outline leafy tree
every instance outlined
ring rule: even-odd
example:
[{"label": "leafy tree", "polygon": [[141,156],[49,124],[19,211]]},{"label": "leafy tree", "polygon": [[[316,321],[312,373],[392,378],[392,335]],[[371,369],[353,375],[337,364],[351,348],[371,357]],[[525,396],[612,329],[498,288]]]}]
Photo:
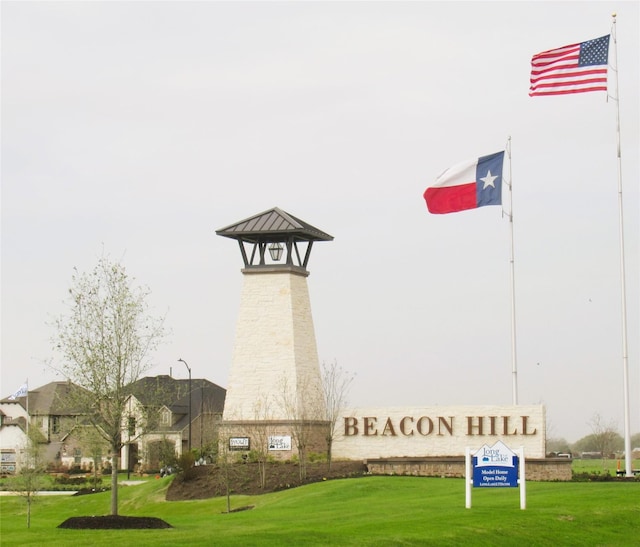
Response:
[{"label": "leafy tree", "polygon": [[[87,417],[109,444],[111,452],[111,515],[118,515],[117,477],[119,452],[123,445],[123,428],[127,428],[127,387],[140,378],[150,367],[149,357],[164,335],[163,319],[152,318],[147,314],[149,289],[133,286],[134,279],[129,277],[122,265],[103,256],[91,273],[74,273],[68,295],[68,313],[58,318],[55,324],[57,332],[54,342],[62,357],[61,372],[70,380],[84,389],[74,402],[79,411]],[[143,432],[145,425],[137,422],[136,429]]]},{"label": "leafy tree", "polygon": [[176,466],[178,458],[175,448],[175,444],[164,436],[161,439],[147,444],[146,460],[151,469],[155,471],[162,468],[166,468],[170,466]]},{"label": "leafy tree", "polygon": [[102,467],[102,457],[105,452],[105,442],[104,435],[97,427],[82,424],[75,427],[73,432],[77,437],[80,444],[85,452],[91,457],[93,464],[93,486],[95,490],[103,480],[99,473]]},{"label": "leafy tree", "polygon": [[348,372],[341,367],[335,361],[329,365],[323,363],[322,372],[322,384],[324,401],[325,401],[327,425],[326,435],[327,449],[327,458],[329,469],[331,469],[333,440],[335,439],[337,420],[340,418],[347,403],[347,394],[355,375]]}]

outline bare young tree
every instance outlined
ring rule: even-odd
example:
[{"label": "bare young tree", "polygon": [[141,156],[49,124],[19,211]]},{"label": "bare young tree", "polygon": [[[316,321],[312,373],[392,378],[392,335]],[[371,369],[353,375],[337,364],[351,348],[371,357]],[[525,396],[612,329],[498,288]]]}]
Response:
[{"label": "bare young tree", "polygon": [[231,495],[232,465],[229,444],[229,438],[226,431],[224,431],[222,441],[219,446],[217,453],[218,459],[218,464],[225,490],[225,494],[227,507],[227,514],[231,513]]},{"label": "bare young tree", "polygon": [[328,423],[326,433],[328,467],[331,469],[333,441],[335,437],[337,422],[344,410],[347,404],[347,397],[350,386],[355,376],[344,369],[334,360],[330,365],[323,363],[322,370],[322,382],[323,394],[326,410],[326,419]]},{"label": "bare young tree", "polygon": [[605,461],[609,455],[615,448],[615,442],[619,435],[615,422],[611,421],[605,424],[604,420],[600,414],[595,413],[590,422],[593,438],[597,451],[601,452],[603,461],[603,468],[607,467]]},{"label": "bare young tree", "polygon": [[[227,424],[224,430],[224,436],[228,444],[232,436],[243,436],[249,439],[249,453],[242,456],[247,461],[256,461],[258,469],[258,476],[261,488],[265,488],[267,480],[267,463],[269,459],[269,439],[277,433],[276,421],[273,415],[273,402],[268,393],[260,393],[255,400],[252,407],[252,414],[249,420],[243,416],[234,416],[235,424],[231,426]],[[228,455],[234,452],[227,444],[224,447]]]},{"label": "bare young tree", "polygon": [[285,376],[280,381],[279,403],[291,424],[292,440],[295,444],[298,452],[300,481],[306,479],[307,473],[307,464],[309,447],[314,439],[314,433],[327,412],[323,409],[324,402],[321,391],[321,386],[316,386],[309,383],[300,383],[294,388]]},{"label": "bare young tree", "polygon": [[253,409],[254,415],[252,424],[245,426],[248,435],[252,440],[251,453],[254,454],[258,464],[260,484],[261,488],[265,488],[266,484],[266,466],[269,455],[269,438],[276,433],[272,424],[272,415],[268,395],[262,395],[255,401]]},{"label": "bare young tree", "polygon": [[16,475],[9,480],[9,487],[25,499],[27,506],[27,528],[30,528],[32,503],[33,504],[38,491],[42,489],[45,483],[45,468],[42,459],[42,448],[40,443],[43,439],[37,428],[30,428],[28,432],[25,445],[21,453],[20,469]]},{"label": "bare young tree", "polygon": [[[148,358],[164,335],[163,318],[153,318],[148,315],[147,298],[150,292],[147,288],[133,286],[134,279],[129,277],[122,265],[103,256],[91,273],[74,273],[68,295],[69,312],[56,320],[57,333],[54,339],[55,347],[62,355],[62,363],[58,368],[66,378],[82,388],[73,403],[103,435],[111,449],[111,515],[118,515],[117,477],[119,452],[123,445],[123,426],[126,430],[128,386],[140,378],[151,366]],[[143,424],[137,423],[136,428],[141,429]]]}]

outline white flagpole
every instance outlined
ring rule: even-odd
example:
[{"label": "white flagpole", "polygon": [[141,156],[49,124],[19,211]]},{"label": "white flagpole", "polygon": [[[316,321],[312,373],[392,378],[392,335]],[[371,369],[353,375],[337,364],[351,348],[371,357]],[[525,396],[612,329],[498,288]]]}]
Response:
[{"label": "white flagpole", "polygon": [[615,76],[616,90],[616,96],[611,98],[616,102],[616,127],[618,198],[619,221],[620,256],[621,298],[622,332],[622,344],[624,407],[625,433],[624,437],[625,455],[625,470],[627,478],[633,476],[632,467],[630,416],[628,356],[627,329],[626,294],[624,233],[623,210],[622,173],[620,134],[620,105],[618,74],[617,40],[616,31],[616,14],[612,13],[611,37],[614,45],[615,66],[610,67]]},{"label": "white flagpole", "polygon": [[509,193],[509,212],[507,214],[509,218],[510,234],[510,270],[511,292],[511,332],[512,366],[512,401],[514,405],[518,404],[517,364],[516,335],[516,318],[515,295],[514,240],[513,217],[512,177],[511,146],[511,136],[509,136],[507,142],[506,150],[509,161],[509,178],[507,186]]},{"label": "white flagpole", "polygon": [[27,387],[26,399],[26,403],[27,423],[27,437],[29,437],[30,425],[29,403],[29,382],[27,377],[26,383]]}]

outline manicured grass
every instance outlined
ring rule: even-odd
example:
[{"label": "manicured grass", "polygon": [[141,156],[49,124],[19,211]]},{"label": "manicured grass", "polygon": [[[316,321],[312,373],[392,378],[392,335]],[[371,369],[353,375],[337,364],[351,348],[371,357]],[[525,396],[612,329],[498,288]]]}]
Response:
[{"label": "manicured grass", "polygon": [[214,545],[335,545],[339,546],[448,545],[529,545],[533,546],[582,545],[637,546],[640,536],[640,482],[558,483],[527,483],[527,510],[519,510],[519,489],[473,489],[473,508],[465,509],[464,480],[410,477],[373,477],[328,481],[276,493],[253,497],[233,496],[232,508],[253,505],[253,509],[226,514],[226,498],[177,502],[165,502],[166,490],[172,478],[149,481],[138,486],[120,487],[121,515],[160,517],[175,527],[167,530],[63,530],[56,527],[70,516],[103,515],[109,512],[109,492],[72,497],[40,497],[32,509],[31,529],[26,530],[26,505],[20,497],[0,497],[0,532],[3,545],[101,546],[126,545],[145,546]]},{"label": "manicured grass", "polygon": [[[575,473],[588,473],[603,474],[608,473],[611,475],[615,476],[619,465],[621,470],[625,470],[625,460],[607,459],[574,459],[572,462],[572,471]],[[640,469],[640,460],[637,459],[632,461],[632,469]]]}]

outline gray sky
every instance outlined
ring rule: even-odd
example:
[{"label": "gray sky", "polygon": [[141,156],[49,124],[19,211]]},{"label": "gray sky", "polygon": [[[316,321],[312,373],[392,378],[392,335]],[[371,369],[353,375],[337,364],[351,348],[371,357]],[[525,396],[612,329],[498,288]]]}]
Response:
[{"label": "gray sky", "polygon": [[11,394],[28,377],[31,389],[58,378],[45,364],[52,356],[48,323],[61,312],[74,267],[88,272],[103,252],[122,262],[139,283],[150,286],[152,312],[165,314],[172,333],[155,356],[152,373],[187,377],[181,356],[198,376],[227,386],[242,279],[238,244],[215,235],[215,230],[276,206],[335,236],[335,241],[314,245],[308,277],[320,362],[336,362],[357,375],[349,399],[353,405],[511,404],[509,224],[498,206],[447,215],[429,215],[421,194],[442,170],[464,160],[499,151],[512,136],[512,152],[519,403],[545,403],[551,435],[573,441],[591,432],[588,424],[596,412],[623,431],[623,381],[615,106],[603,93],[531,98],[527,94],[532,54],[608,34],[616,10],[620,85],[632,432],[640,431],[639,316],[639,4],[635,2],[375,2],[198,2],[2,2],[2,8],[2,397]]}]

